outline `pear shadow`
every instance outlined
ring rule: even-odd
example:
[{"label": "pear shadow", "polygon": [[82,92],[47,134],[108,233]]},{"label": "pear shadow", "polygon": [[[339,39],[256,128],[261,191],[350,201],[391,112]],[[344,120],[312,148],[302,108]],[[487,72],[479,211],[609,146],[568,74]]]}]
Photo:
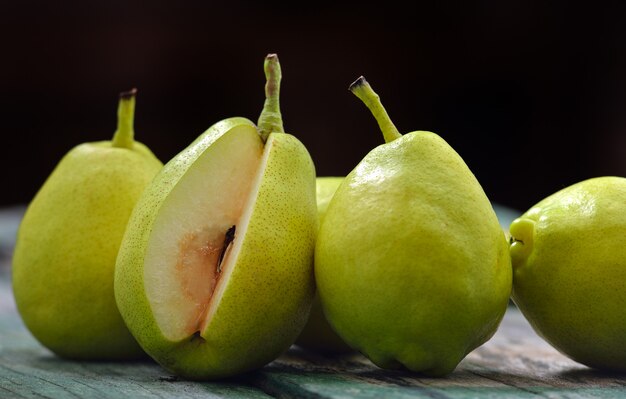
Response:
[{"label": "pear shadow", "polygon": [[336,362],[350,359],[356,357],[364,357],[358,351],[354,351],[335,353],[337,352],[308,349],[300,347],[296,345],[292,345],[281,357],[288,357],[298,358],[316,363]]},{"label": "pear shadow", "polygon": [[125,360],[118,360],[96,359],[92,360],[86,359],[77,359],[65,358],[52,354],[47,355],[45,354],[37,355],[37,361],[48,364],[74,364],[86,366],[92,365],[107,366],[136,365],[154,365],[158,364],[147,355],[144,357]]},{"label": "pear shadow", "polygon": [[123,361],[101,360],[75,360],[62,358],[50,352],[42,353],[42,350],[17,350],[11,352],[7,357],[13,360],[12,362],[26,368],[32,373],[70,374],[77,376],[91,376],[119,378],[134,378],[132,377],[144,378],[148,376],[155,376],[168,373],[164,369],[148,357]]},{"label": "pear shadow", "polygon": [[583,386],[588,387],[590,386],[595,387],[605,387],[609,385],[615,385],[626,386],[626,372],[612,371],[607,371],[590,368],[582,368],[578,369],[565,370],[556,374],[555,377],[573,383],[579,383]]},{"label": "pear shadow", "polygon": [[369,383],[411,388],[420,387],[436,387],[443,390],[466,389],[484,392],[505,392],[524,391],[528,393],[555,392],[563,392],[574,389],[621,389],[626,387],[626,373],[608,372],[588,368],[583,365],[574,365],[570,368],[558,371],[540,370],[533,372],[529,370],[493,370],[471,367],[459,367],[451,374],[440,377],[434,377],[404,369],[381,369],[359,354],[329,356],[297,348],[291,350],[286,354],[308,364],[306,366],[294,365],[287,359],[283,362],[274,362],[261,370],[267,373],[276,373],[300,376],[353,380]]}]

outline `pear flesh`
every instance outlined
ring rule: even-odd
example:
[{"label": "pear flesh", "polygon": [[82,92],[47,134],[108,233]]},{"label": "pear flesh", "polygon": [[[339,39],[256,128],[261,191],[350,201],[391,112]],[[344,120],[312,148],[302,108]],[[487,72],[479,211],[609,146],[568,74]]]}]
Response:
[{"label": "pear flesh", "polygon": [[[255,198],[251,193],[255,185],[263,153],[263,144],[255,128],[241,124],[212,144],[183,175],[164,200],[156,217],[146,251],[144,273],[146,294],[153,310],[155,318],[165,337],[172,341],[179,341],[205,328],[205,324],[216,285],[229,271],[232,248],[240,243],[246,224],[241,219],[245,209],[250,207],[246,200]],[[225,246],[227,232],[234,226],[235,240]]]}]

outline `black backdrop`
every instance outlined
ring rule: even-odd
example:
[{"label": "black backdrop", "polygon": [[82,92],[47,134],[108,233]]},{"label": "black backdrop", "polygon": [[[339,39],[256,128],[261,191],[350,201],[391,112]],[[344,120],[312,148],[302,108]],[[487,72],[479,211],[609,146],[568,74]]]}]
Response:
[{"label": "black backdrop", "polygon": [[109,139],[115,129],[117,93],[134,86],[139,88],[136,121],[137,139],[147,144],[165,162],[213,123],[228,116],[243,116],[256,120],[263,101],[262,59],[267,52],[278,52],[283,69],[282,106],[286,129],[300,138],[309,149],[320,175],[347,174],[372,147],[383,142],[375,122],[363,105],[345,89],[361,73],[375,86],[400,131],[433,130],[445,138],[464,158],[493,201],[524,210],[544,196],[584,178],[606,174],[626,176],[626,2],[573,6],[564,2],[478,1],[452,7],[441,2],[423,2],[403,7],[388,1],[367,5],[317,1],[289,7],[271,2],[215,2],[203,1],[135,3],[115,0],[97,4],[23,1],[0,4],[0,116],[2,121],[0,206],[28,202],[64,153],[79,142]]}]

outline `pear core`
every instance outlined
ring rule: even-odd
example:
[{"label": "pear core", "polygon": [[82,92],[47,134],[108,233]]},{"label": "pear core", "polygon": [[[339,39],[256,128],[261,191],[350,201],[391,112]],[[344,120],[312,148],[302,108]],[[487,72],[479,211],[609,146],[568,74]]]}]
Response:
[{"label": "pear core", "polygon": [[197,339],[206,328],[221,294],[220,286],[227,281],[239,247],[245,233],[250,212],[245,212],[254,205],[265,158],[263,141],[253,126],[237,126],[221,136],[197,157],[169,194],[159,209],[147,247],[144,271],[144,283],[147,297],[157,324],[166,339],[177,342],[188,338]]},{"label": "pear core", "polygon": [[[234,225],[223,235],[221,231],[202,231],[195,233],[188,233],[180,240],[178,258],[176,265],[176,272],[180,281],[183,296],[193,303],[197,304],[198,317],[189,324],[188,329],[194,332],[199,331],[206,315],[206,309],[221,273],[221,268],[223,260],[230,251],[232,240],[228,240],[229,232],[235,232]],[[220,245],[220,239],[224,241]]]}]

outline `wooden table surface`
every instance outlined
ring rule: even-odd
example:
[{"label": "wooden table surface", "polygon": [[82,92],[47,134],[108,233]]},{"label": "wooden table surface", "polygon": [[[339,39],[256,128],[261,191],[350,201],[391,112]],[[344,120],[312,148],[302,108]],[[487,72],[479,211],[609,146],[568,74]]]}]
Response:
[{"label": "wooden table surface", "polygon": [[470,354],[449,377],[441,378],[429,378],[413,373],[378,369],[361,355],[329,357],[306,352],[294,347],[263,369],[225,381],[199,383],[177,379],[151,361],[128,363],[102,362],[73,362],[58,358],[43,347],[27,332],[16,311],[10,287],[10,262],[6,242],[12,240],[5,216],[0,211],[0,226],[4,223],[4,229],[0,228],[0,398],[271,398],[506,398],[511,397],[626,398],[626,376],[601,373],[577,364],[558,353],[538,337],[515,308],[509,309],[499,330],[490,341]]}]

